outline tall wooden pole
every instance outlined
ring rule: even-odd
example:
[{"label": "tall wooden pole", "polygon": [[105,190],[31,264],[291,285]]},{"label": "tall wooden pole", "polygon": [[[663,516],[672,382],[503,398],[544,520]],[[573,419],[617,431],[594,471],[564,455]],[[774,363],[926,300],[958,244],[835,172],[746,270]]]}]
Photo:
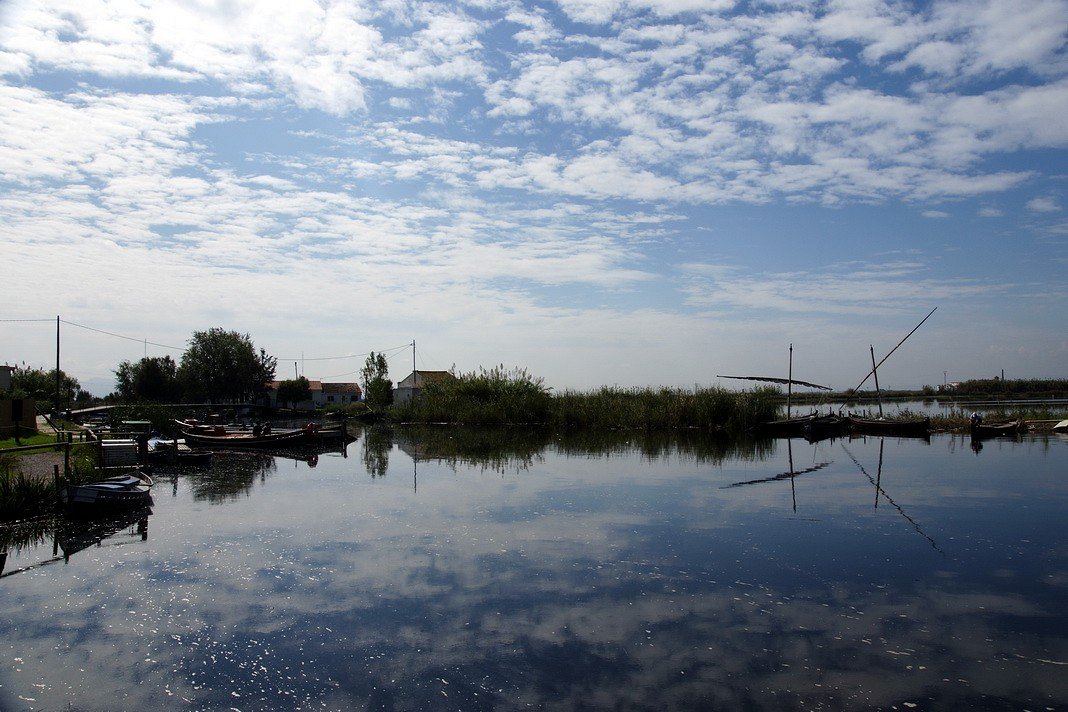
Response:
[{"label": "tall wooden pole", "polygon": [[879,386],[873,345],[870,345],[871,355],[873,366],[873,372],[875,383],[880,420],[883,418],[883,411],[881,401],[881,394]]},{"label": "tall wooden pole", "polygon": [[60,355],[60,318],[57,314],[56,321],[56,373],[55,396],[55,404],[54,411],[57,415],[60,409],[61,395]]},{"label": "tall wooden pole", "polygon": [[787,419],[790,419],[791,409],[792,383],[792,342],[789,347],[788,385],[787,415]]}]

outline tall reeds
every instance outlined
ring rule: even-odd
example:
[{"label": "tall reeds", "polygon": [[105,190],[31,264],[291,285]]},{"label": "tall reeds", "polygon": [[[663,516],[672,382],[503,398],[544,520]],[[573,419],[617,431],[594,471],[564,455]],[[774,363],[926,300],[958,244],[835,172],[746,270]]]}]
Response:
[{"label": "tall reeds", "polygon": [[425,385],[418,397],[394,407],[392,414],[394,421],[417,423],[443,423],[473,425],[542,425],[559,431],[619,429],[657,431],[692,429],[741,433],[764,420],[774,419],[776,413],[775,388],[763,388],[745,392],[734,392],[719,388],[671,389],[605,387],[587,392],[568,390],[558,394],[551,393],[540,378],[533,377],[526,370],[497,367]]},{"label": "tall reeds", "polygon": [[19,466],[16,458],[9,456],[0,456],[0,521],[10,521],[27,518],[49,513],[54,509],[58,494],[52,478],[41,478],[24,473]]}]

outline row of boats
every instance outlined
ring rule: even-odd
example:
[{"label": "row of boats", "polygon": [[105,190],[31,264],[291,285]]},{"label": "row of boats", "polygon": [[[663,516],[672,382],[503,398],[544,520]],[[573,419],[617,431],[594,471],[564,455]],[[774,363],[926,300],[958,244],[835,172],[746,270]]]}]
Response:
[{"label": "row of boats", "polygon": [[[175,421],[183,437],[170,439],[155,437],[148,439],[147,460],[151,463],[172,463],[184,465],[210,464],[214,449],[245,448],[265,449],[297,447],[347,441],[348,435],[344,424],[324,428],[315,423],[309,423],[302,427],[263,431],[260,427],[253,430],[243,426],[227,426],[202,423],[191,421]],[[122,474],[96,481],[64,487],[60,493],[61,501],[69,511],[87,513],[121,510],[137,507],[150,507],[152,503],[150,491],[153,484],[151,476],[140,469],[130,469]]]},{"label": "row of boats", "polygon": [[[891,437],[930,438],[930,417],[885,418],[870,418],[862,416],[812,413],[807,415],[762,423],[756,429],[757,434],[766,437],[803,437],[811,442],[837,437],[853,435],[865,435]],[[970,430],[972,439],[983,439],[1004,436],[1016,436],[1026,430],[1026,424],[1019,420],[1010,420],[994,423],[972,423]]]}]

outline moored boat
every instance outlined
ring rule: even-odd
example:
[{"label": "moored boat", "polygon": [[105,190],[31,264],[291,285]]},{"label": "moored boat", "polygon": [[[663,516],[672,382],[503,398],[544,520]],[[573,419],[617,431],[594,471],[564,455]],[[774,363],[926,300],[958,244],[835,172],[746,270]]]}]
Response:
[{"label": "moored boat", "polygon": [[238,447],[247,448],[270,447],[281,447],[304,444],[310,436],[306,430],[299,430],[285,432],[255,435],[250,433],[232,433],[210,434],[201,432],[187,431],[183,433],[186,442],[190,444],[204,447]]},{"label": "moored boat", "polygon": [[139,506],[148,506],[152,504],[150,492],[153,482],[147,474],[138,470],[134,470],[126,473],[99,481],[64,487],[60,494],[61,499],[68,509],[79,511],[104,511]]},{"label": "moored boat", "polygon": [[876,419],[857,416],[851,414],[847,418],[849,431],[854,434],[896,437],[918,437],[925,438],[930,436],[930,417],[894,419],[880,418]]},{"label": "moored boat", "polygon": [[998,437],[1014,437],[1023,431],[1025,427],[1020,420],[1013,420],[990,424],[982,423],[975,423],[971,425],[971,435],[973,439],[978,439]]}]

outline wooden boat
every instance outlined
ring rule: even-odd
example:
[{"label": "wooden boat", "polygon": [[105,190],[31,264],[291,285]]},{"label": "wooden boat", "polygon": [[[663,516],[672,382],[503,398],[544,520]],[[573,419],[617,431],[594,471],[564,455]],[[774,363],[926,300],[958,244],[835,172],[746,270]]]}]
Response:
[{"label": "wooden boat", "polygon": [[187,444],[205,447],[224,447],[229,448],[236,447],[245,448],[284,447],[303,444],[308,442],[309,434],[303,430],[256,435],[241,432],[231,433],[212,434],[189,431],[183,433]]},{"label": "wooden boat", "polygon": [[804,426],[804,438],[810,442],[818,442],[830,438],[839,437],[845,434],[847,430],[846,419],[833,414],[811,417]]},{"label": "wooden boat", "polygon": [[61,490],[61,499],[69,509],[85,511],[110,510],[133,507],[148,506],[152,504],[150,491],[153,481],[148,475],[138,470],[134,470],[121,475],[95,482],[78,485],[70,485]]},{"label": "wooden boat", "polygon": [[1025,428],[1020,420],[1014,420],[996,423],[986,424],[977,424],[971,426],[971,437],[974,439],[980,439],[998,437],[1014,437],[1023,431]]},{"label": "wooden boat", "polygon": [[930,431],[930,418],[887,419],[883,418],[875,419],[849,415],[847,419],[849,429],[853,434],[898,437],[929,437]]}]

